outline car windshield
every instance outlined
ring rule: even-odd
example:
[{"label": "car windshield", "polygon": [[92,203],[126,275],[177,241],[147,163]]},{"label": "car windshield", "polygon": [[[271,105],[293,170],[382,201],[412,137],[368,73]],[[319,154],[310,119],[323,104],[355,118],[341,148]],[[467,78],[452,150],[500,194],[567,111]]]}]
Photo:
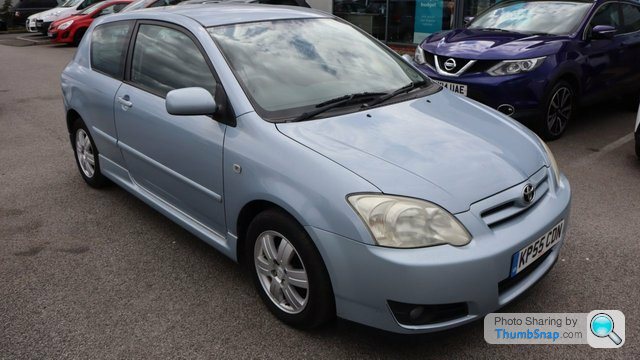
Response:
[{"label": "car windshield", "polygon": [[[234,73],[260,115],[269,121],[283,121],[320,107],[322,103],[348,95],[367,93],[388,93],[414,82],[432,83],[398,56],[350,25],[333,19],[296,19],[227,25],[209,28],[209,32],[221,49]],[[422,86],[423,91],[410,93],[424,95],[424,89],[434,93],[440,87],[434,86]]]},{"label": "car windshield", "polygon": [[81,15],[85,15],[90,14],[97,9],[103,5],[103,3],[101,2],[99,2],[95,4],[90,6],[81,12],[80,13]]},{"label": "car windshield", "polygon": [[61,7],[72,7],[77,5],[83,1],[84,0],[68,0],[62,4]]},{"label": "car windshield", "polygon": [[592,5],[590,2],[554,1],[511,1],[496,5],[474,19],[468,28],[473,29],[497,29],[522,33],[564,35],[572,33],[578,26]]},{"label": "car windshield", "polygon": [[140,9],[144,7],[145,5],[149,0],[138,0],[131,3],[122,9],[120,12],[126,12]]}]

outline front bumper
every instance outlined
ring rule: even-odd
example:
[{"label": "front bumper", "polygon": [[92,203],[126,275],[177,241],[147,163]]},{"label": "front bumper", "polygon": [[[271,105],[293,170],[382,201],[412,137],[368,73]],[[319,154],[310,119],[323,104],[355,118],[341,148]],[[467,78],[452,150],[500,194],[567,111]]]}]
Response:
[{"label": "front bumper", "polygon": [[493,76],[483,73],[464,74],[458,77],[442,75],[426,64],[415,64],[421,71],[434,80],[467,85],[467,96],[496,110],[501,105],[511,105],[515,110],[511,117],[523,121],[538,118],[542,112],[548,81],[545,75],[546,70],[542,67],[530,73],[504,76]]},{"label": "front bumper", "polygon": [[[550,191],[527,211],[526,216],[519,216],[491,228],[470,211],[456,215],[467,228],[473,236],[471,243],[460,248],[447,245],[416,249],[395,249],[369,245],[342,237],[336,234],[312,227],[306,228],[318,247],[329,272],[336,300],[337,315],[345,319],[397,333],[422,333],[442,330],[458,326],[480,318],[502,307],[526,291],[549,271],[557,259],[566,236],[566,231],[562,239],[535,268],[505,287],[505,280],[509,279],[512,255],[537,239],[563,219],[567,228],[570,209],[570,188],[567,180],[563,175],[560,185],[554,191]],[[462,316],[424,325],[408,325],[399,323],[390,308],[389,301],[411,304],[434,305],[465,303],[468,311]]]},{"label": "front bumper", "polygon": [[46,34],[52,22],[50,21],[48,21],[36,20],[36,28],[37,32],[42,32],[40,33]]},{"label": "front bumper", "polygon": [[26,29],[29,33],[30,32],[34,33],[39,31],[36,26],[36,20],[34,19],[28,19],[25,24],[26,24]]}]

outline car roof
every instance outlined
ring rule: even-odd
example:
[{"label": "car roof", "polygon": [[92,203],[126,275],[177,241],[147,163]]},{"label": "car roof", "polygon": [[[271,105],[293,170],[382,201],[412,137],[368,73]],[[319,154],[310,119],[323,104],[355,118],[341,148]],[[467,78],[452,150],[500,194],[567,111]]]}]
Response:
[{"label": "car roof", "polygon": [[291,19],[322,18],[332,18],[333,16],[321,11],[308,8],[293,6],[280,6],[257,4],[239,4],[219,3],[217,4],[196,4],[188,6],[172,6],[161,8],[149,8],[126,13],[132,15],[136,14],[139,16],[129,16],[126,18],[142,18],[146,14],[156,13],[161,14],[173,13],[179,15],[191,18],[206,27],[252,22]]}]

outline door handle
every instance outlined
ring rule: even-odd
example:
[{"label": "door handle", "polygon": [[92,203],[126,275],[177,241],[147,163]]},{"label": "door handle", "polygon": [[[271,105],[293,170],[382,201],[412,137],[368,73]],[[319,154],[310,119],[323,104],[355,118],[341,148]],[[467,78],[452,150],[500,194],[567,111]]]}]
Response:
[{"label": "door handle", "polygon": [[129,97],[130,96],[126,95],[123,97],[117,97],[117,101],[121,104],[124,110],[125,110],[133,106],[133,103],[129,101]]}]

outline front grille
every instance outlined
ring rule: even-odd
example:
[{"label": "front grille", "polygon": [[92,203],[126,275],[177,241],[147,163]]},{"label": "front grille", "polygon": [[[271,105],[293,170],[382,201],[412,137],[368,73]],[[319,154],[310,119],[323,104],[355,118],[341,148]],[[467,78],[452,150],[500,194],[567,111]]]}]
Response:
[{"label": "front grille", "polygon": [[[471,205],[471,211],[478,215],[490,228],[496,227],[523,214],[533,208],[548,192],[550,187],[547,167],[543,167],[522,183],[505,190],[490,197],[477,202]],[[531,202],[526,203],[523,198],[523,189],[526,184],[532,184],[535,194],[534,198]]]},{"label": "front grille", "polygon": [[548,251],[519,273],[515,276],[503,280],[498,284],[499,296],[511,289],[517,285],[534,271],[550,256],[554,249]]},{"label": "front grille", "polygon": [[466,73],[482,73],[486,72],[493,67],[499,63],[501,61],[487,60],[477,60],[470,68],[466,70]]},{"label": "front grille", "polygon": [[[436,56],[437,63],[440,70],[446,73],[452,74],[456,74],[470,62],[474,60],[468,59],[458,58],[442,56]],[[451,68],[450,66],[448,69],[448,64],[454,64],[455,66]]]},{"label": "front grille", "polygon": [[430,53],[425,51],[425,62],[433,68],[435,68],[435,59],[434,54]]},{"label": "front grille", "polygon": [[[466,59],[454,57],[450,57],[438,55],[424,51],[426,63],[435,69],[436,67],[436,58],[437,60],[439,69],[446,74],[455,74],[471,61],[473,62],[461,75],[464,73],[482,73],[486,72],[494,66],[498,64],[501,61],[493,60],[478,60]],[[449,59],[453,59],[456,63],[456,67],[450,70],[445,69],[445,62]]]}]

